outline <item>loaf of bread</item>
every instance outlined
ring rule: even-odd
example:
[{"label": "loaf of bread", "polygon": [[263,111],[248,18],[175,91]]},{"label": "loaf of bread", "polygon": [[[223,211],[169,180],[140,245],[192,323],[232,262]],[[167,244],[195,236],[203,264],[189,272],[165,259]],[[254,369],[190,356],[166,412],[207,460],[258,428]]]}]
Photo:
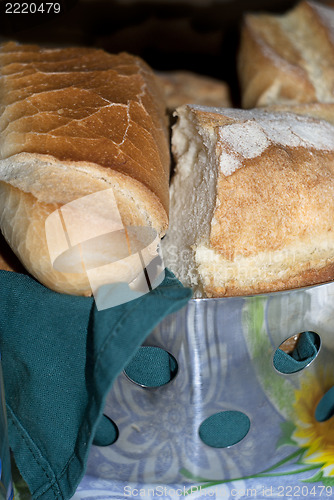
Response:
[{"label": "loaf of bread", "polygon": [[242,106],[246,108],[276,104],[321,102],[326,103],[334,102],[334,8],[310,1],[303,1],[285,15],[253,14],[246,15],[242,29],[240,47],[238,59],[238,68],[242,97]]},{"label": "loaf of bread", "polygon": [[263,109],[247,110],[208,108],[196,106],[183,106],[176,111],[178,119],[173,129],[172,144],[177,163],[171,187],[170,227],[163,241],[164,261],[184,284],[193,288],[196,296],[213,297],[244,295],[295,288],[328,281],[334,279],[334,126],[323,120],[290,113],[269,112]]},{"label": "loaf of bread", "polygon": [[228,86],[225,82],[213,78],[188,71],[167,71],[156,73],[160,80],[164,89],[168,112],[172,113],[178,107],[185,104],[193,104],[218,107],[231,107],[230,93]]},{"label": "loaf of bread", "polygon": [[[53,267],[46,238],[45,224],[51,214],[64,205],[93,193],[111,190],[117,205],[121,225],[127,226],[144,226],[154,229],[160,237],[165,233],[168,223],[169,144],[163,92],[153,71],[140,59],[127,54],[112,55],[100,50],[84,48],[49,49],[9,42],[0,47],[0,131],[0,220],[1,230],[10,246],[28,271],[42,283],[54,290],[65,293],[91,295],[91,288],[80,258],[70,257],[70,262],[63,262],[67,272],[58,271]],[[84,230],[85,218],[79,217],[77,231]],[[101,214],[104,208],[101,201],[99,209]],[[108,212],[104,216],[108,227]]]}]

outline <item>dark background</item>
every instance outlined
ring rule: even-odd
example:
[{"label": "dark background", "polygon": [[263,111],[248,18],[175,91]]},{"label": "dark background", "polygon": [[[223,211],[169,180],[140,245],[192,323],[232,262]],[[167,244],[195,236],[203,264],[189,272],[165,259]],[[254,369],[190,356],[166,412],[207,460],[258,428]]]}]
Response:
[{"label": "dark background", "polygon": [[[155,69],[160,70],[186,69],[225,80],[229,83],[234,104],[239,105],[239,92],[236,74],[236,56],[238,48],[239,32],[243,16],[246,12],[263,11],[281,13],[292,7],[297,2],[290,0],[199,0],[189,1],[157,0],[145,1],[59,0],[61,14],[5,14],[6,0],[0,0],[0,35],[2,40],[12,39],[22,42],[34,42],[49,46],[72,45],[82,45],[100,47],[114,53],[125,51],[141,56]],[[20,1],[12,3],[32,3]],[[38,5],[42,0],[35,0]]]}]

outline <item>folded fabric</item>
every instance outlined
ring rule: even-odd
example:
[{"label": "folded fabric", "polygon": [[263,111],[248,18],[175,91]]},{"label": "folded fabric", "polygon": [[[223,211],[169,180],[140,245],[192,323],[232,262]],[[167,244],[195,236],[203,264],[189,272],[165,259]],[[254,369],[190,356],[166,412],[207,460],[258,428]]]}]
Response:
[{"label": "folded fabric", "polygon": [[166,351],[156,346],[144,346],[139,349],[125,369],[125,374],[136,383],[144,387],[157,387],[165,385],[173,379],[177,372],[177,363],[174,357]]},{"label": "folded fabric", "polygon": [[299,338],[297,344],[291,353],[287,353],[280,349],[276,349],[273,361],[275,367],[279,372],[287,374],[298,372],[308,365],[315,357],[319,350],[319,337],[313,332],[306,331],[302,333]]},{"label": "folded fabric", "polygon": [[21,475],[28,485],[33,498],[43,500],[67,499],[72,496],[84,473],[89,451],[99,424],[107,424],[102,418],[105,400],[114,380],[129,362],[147,336],[165,316],[183,307],[191,297],[191,290],[184,288],[168,270],[162,284],[151,292],[130,302],[101,311],[96,310],[93,298],[70,296],[51,291],[25,275],[0,270],[1,287],[0,292],[0,341],[6,397],[10,446]]}]

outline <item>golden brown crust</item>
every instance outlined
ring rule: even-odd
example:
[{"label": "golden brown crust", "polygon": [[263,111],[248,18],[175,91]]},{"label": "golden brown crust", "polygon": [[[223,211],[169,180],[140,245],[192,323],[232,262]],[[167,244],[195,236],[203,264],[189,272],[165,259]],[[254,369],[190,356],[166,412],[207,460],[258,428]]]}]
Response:
[{"label": "golden brown crust", "polygon": [[288,247],[296,241],[296,235],[306,240],[315,238],[333,230],[333,219],[330,215],[334,210],[334,151],[320,151],[301,148],[280,147],[272,144],[261,156],[243,161],[243,166],[229,176],[220,175],[217,186],[217,206],[214,217],[218,223],[212,227],[210,245],[227,259],[232,260],[239,255],[247,257],[263,252],[274,252]]},{"label": "golden brown crust", "polygon": [[32,275],[47,286],[61,292],[87,295],[91,292],[87,276],[55,272],[52,268],[46,243],[44,224],[47,217],[60,206],[89,194],[112,188],[123,225],[152,226],[161,236],[165,233],[168,223],[168,208],[169,154],[167,120],[163,93],[157,78],[149,67],[140,59],[125,53],[113,56],[101,50],[81,48],[45,49],[32,45],[21,45],[11,42],[0,46],[0,197],[1,229],[10,245]]},{"label": "golden brown crust", "polygon": [[206,286],[205,290],[207,297],[215,298],[233,296],[242,296],[258,294],[297,289],[315,285],[323,284],[334,281],[334,263],[332,263],[318,270],[310,269],[288,279],[282,280],[278,279],[270,282],[263,282],[259,281],[256,286],[240,287],[239,283],[230,282],[225,286],[220,287],[213,284]]},{"label": "golden brown crust", "polygon": [[3,111],[1,119],[1,131],[2,159],[20,153],[50,155],[62,162],[87,162],[125,174],[139,181],[156,195],[168,213],[168,193],[166,189],[169,170],[169,161],[164,100],[155,76],[143,61],[127,54],[113,55],[95,49],[75,49],[43,50],[36,46],[26,46],[23,51],[21,45],[10,43],[1,46],[0,61],[2,78],[1,107]]}]

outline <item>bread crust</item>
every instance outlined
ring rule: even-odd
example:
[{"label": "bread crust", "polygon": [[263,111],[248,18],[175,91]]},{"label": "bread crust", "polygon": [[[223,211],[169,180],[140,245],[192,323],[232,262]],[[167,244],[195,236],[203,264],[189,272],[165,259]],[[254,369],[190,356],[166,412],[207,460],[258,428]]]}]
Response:
[{"label": "bread crust", "polygon": [[[161,237],[168,226],[169,195],[168,190],[170,159],[169,154],[167,120],[164,98],[158,79],[143,60],[125,53],[114,55],[95,49],[82,48],[46,49],[33,45],[25,45],[9,42],[0,47],[0,170],[1,228],[12,249],[32,274],[49,287],[67,293],[89,294],[90,290],[88,280],[83,286],[83,279],[68,276],[53,284],[49,277],[51,270],[41,272],[39,262],[46,262],[47,250],[44,235],[40,235],[40,240],[29,247],[27,233],[35,223],[43,233],[45,218],[50,214],[50,210],[89,194],[112,188],[116,199],[123,224],[153,227]],[[18,225],[16,220],[18,216],[15,206],[9,212],[7,197],[23,200],[30,218],[21,217]],[[19,240],[10,228],[15,227],[20,236]],[[44,217],[40,226],[39,217]]]},{"label": "bread crust", "polygon": [[185,104],[196,104],[210,106],[231,107],[231,100],[228,85],[223,81],[188,71],[167,71],[165,72],[156,72],[163,86],[168,110],[171,113],[178,107]]},{"label": "bread crust", "polygon": [[206,295],[209,298],[216,298],[232,296],[245,296],[263,294],[282,291],[298,289],[332,282],[334,278],[334,263],[331,263],[317,270],[313,269],[308,270],[287,279],[281,280],[278,279],[270,282],[264,282],[258,281],[255,289],[254,286],[249,286],[241,287],[239,283],[230,282],[225,286],[217,286],[213,283],[207,285],[205,289]]},{"label": "bread crust", "polygon": [[[310,117],[310,108],[304,117],[299,107],[299,114],[260,109],[254,110],[217,109],[194,106],[186,106],[177,110],[179,121],[174,129],[173,143],[178,162],[173,184],[171,215],[176,224],[179,216],[183,225],[178,198],[191,200],[193,208],[190,203],[182,208],[190,225],[206,211],[210,218],[203,216],[204,226],[198,226],[190,246],[186,239],[179,242],[179,256],[184,248],[194,256],[188,266],[178,258],[171,263],[172,270],[179,276],[184,276],[200,295],[211,297],[258,294],[303,287],[334,280],[334,126],[323,120]],[[190,173],[200,178],[200,183],[189,185],[192,192],[181,193]],[[191,127],[194,132],[187,145],[182,135]],[[209,179],[215,178],[215,190],[209,188]],[[167,252],[172,253],[173,241],[169,241]],[[204,194],[196,195],[196,189],[204,190]],[[207,199],[207,207],[197,201]],[[196,152],[188,157],[190,151]]]},{"label": "bread crust", "polygon": [[317,4],[313,2],[303,1],[285,15],[251,14],[246,15],[243,23],[238,61],[238,71],[241,87],[243,107],[248,108],[278,104],[284,104],[322,102],[334,102],[334,49],[332,21],[334,21],[334,9]]}]

